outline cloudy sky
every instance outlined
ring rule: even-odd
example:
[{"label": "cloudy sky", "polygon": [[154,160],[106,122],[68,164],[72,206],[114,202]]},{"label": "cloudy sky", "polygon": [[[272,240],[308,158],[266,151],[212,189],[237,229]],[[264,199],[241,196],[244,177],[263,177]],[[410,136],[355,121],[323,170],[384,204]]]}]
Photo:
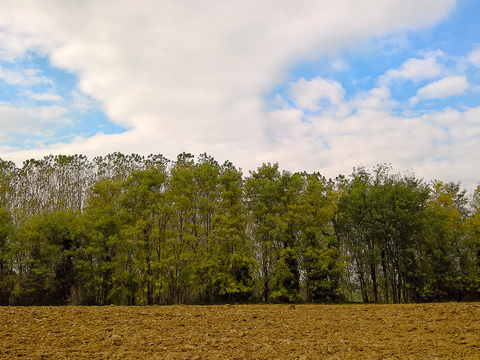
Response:
[{"label": "cloudy sky", "polygon": [[247,173],[265,162],[279,162],[281,168],[293,171],[318,171],[328,177],[351,173],[353,167],[390,163],[397,172],[411,170],[426,180],[461,181],[464,187],[475,187],[480,181],[480,61],[480,4],[477,0],[202,0],[0,0],[0,158],[20,163],[29,158],[40,158],[49,154],[84,154],[90,157],[115,152],[163,155],[172,160],[182,151],[198,154],[205,152],[221,162],[228,159]]}]

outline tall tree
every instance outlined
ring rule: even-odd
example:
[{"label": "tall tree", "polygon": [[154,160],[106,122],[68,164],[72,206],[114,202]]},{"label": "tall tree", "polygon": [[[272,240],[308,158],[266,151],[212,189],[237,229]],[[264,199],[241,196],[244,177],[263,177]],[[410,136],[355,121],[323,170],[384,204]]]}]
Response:
[{"label": "tall tree", "polygon": [[247,235],[247,213],[243,202],[244,194],[242,172],[234,167],[232,163],[227,161],[222,166],[220,170],[218,185],[219,196],[217,210],[212,220],[210,256],[218,261],[218,290],[219,300],[242,301],[250,299],[253,294],[253,275],[255,264],[255,259],[251,242]]},{"label": "tall tree", "polygon": [[339,298],[340,282],[343,270],[343,262],[337,237],[334,228],[334,221],[337,205],[337,194],[332,181],[328,181],[318,173],[309,174],[303,173],[306,183],[301,198],[302,207],[300,209],[302,249],[302,267],[305,273],[306,300],[315,302],[320,301],[334,301]]},{"label": "tall tree", "polygon": [[125,291],[125,285],[120,282],[115,274],[116,270],[123,265],[118,264],[118,253],[121,241],[120,236],[121,225],[119,200],[122,193],[122,182],[107,178],[97,182],[92,189],[92,195],[89,200],[88,206],[82,218],[85,236],[80,250],[77,255],[78,271],[78,276],[84,288],[80,291],[84,294],[82,302],[89,304],[96,304],[100,305],[112,303],[119,303],[126,298]]},{"label": "tall tree", "polygon": [[64,305],[69,302],[72,289],[75,285],[75,277],[74,254],[77,247],[75,232],[76,215],[72,212],[58,212],[56,213],[47,213],[28,220],[21,226],[15,234],[15,244],[11,251],[16,271],[15,278],[14,303],[24,305],[47,305],[51,304]]},{"label": "tall tree", "polygon": [[428,197],[428,188],[414,176],[408,174],[404,176],[390,174],[391,167],[379,165],[371,175],[365,168],[360,168],[354,171],[346,192],[339,200],[339,218],[336,229],[348,252],[349,262],[359,283],[364,302],[373,301],[397,302],[409,300],[411,284],[415,279],[415,270],[418,266],[416,259],[416,244],[420,239],[420,234],[422,230],[425,202]]},{"label": "tall tree", "polygon": [[281,174],[278,168],[278,164],[264,164],[255,172],[251,172],[246,181],[246,194],[251,222],[250,227],[251,235],[254,240],[257,259],[259,266],[259,276],[262,287],[264,300],[283,301],[296,301],[300,295],[300,278],[298,258],[299,254],[298,227],[300,214],[299,209],[299,200],[303,185],[303,180],[300,174],[292,174],[285,171]]},{"label": "tall tree", "polygon": [[125,282],[129,284],[131,302],[138,304],[151,304],[160,302],[161,295],[165,288],[166,281],[163,260],[165,245],[165,232],[166,220],[164,212],[166,204],[165,193],[167,181],[167,160],[161,161],[157,160],[149,169],[133,171],[129,178],[122,184],[123,192],[120,198],[121,229],[120,234],[121,238],[120,251],[123,265],[131,263],[128,267],[119,270]]},{"label": "tall tree", "polygon": [[465,294],[466,287],[471,277],[470,271],[471,264],[466,244],[467,239],[466,219],[468,214],[467,205],[466,191],[462,190],[459,183],[446,183],[439,181],[434,181],[431,186],[431,195],[427,204],[427,221],[423,236],[424,243],[421,249],[422,269],[422,274],[424,274],[423,285],[419,290],[419,300],[440,300],[453,299],[460,300]]},{"label": "tall tree", "polygon": [[168,256],[165,261],[168,271],[167,272],[169,294],[169,298],[174,303],[182,303],[193,300],[195,290],[194,285],[196,281],[194,265],[195,255],[195,248],[197,244],[197,237],[199,229],[197,222],[197,197],[198,191],[195,179],[195,163],[193,155],[187,153],[183,153],[178,156],[176,161],[170,171],[170,179],[168,188],[165,195],[171,211],[171,224],[170,229],[167,234],[166,243],[167,252]]},{"label": "tall tree", "polygon": [[0,159],[0,207],[11,211],[14,209],[16,192],[15,194],[15,184],[17,180],[17,174],[18,170],[13,162],[7,161]]},{"label": "tall tree", "polygon": [[472,295],[471,298],[476,299],[480,299],[480,185],[474,191],[471,201],[471,207],[472,213],[468,223],[468,229],[469,235],[465,242],[467,252],[470,254],[471,263],[470,266],[470,283],[467,287],[467,291]]},{"label": "tall tree", "polygon": [[10,295],[13,290],[13,285],[14,267],[11,250],[12,246],[12,239],[11,237],[14,229],[10,212],[3,206],[0,210],[0,305],[8,305],[10,300]]}]

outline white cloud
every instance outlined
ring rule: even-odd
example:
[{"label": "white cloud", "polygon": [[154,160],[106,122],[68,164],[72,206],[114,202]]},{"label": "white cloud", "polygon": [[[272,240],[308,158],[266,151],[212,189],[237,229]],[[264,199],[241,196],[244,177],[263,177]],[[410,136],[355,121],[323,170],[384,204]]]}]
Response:
[{"label": "white cloud", "polygon": [[308,122],[303,121],[302,113],[293,108],[283,108],[271,113],[275,122],[282,125],[273,132],[283,144],[272,156],[285,159],[292,163],[300,160],[306,171],[314,171],[316,167],[306,168],[305,164],[322,163],[324,173],[331,174],[345,173],[345,164],[356,166],[361,164],[370,167],[380,163],[392,163],[395,169],[413,169],[419,177],[428,180],[436,179],[451,181],[463,180],[462,186],[473,188],[479,180],[471,164],[480,161],[480,149],[478,148],[480,107],[470,109],[464,112],[448,108],[423,115],[392,115],[392,110],[397,104],[391,98],[388,88],[375,88],[369,91],[360,93],[352,100],[342,100],[342,105],[352,110],[348,115],[328,112],[308,117]]},{"label": "white cloud", "polygon": [[338,105],[343,99],[345,95],[345,92],[341,84],[333,80],[318,77],[309,81],[302,79],[290,85],[289,94],[297,107],[303,109],[314,112],[318,112],[322,107],[321,100],[327,100],[327,106],[334,105]]},{"label": "white cloud", "polygon": [[[282,0],[204,1],[199,2],[140,0],[69,1],[47,0],[40,2],[24,0],[2,0],[0,16],[0,44],[5,44],[3,57],[13,59],[29,51],[38,51],[48,56],[53,65],[77,74],[79,81],[79,91],[97,101],[111,120],[124,126],[128,131],[115,135],[97,134],[89,138],[76,138],[67,144],[57,143],[43,150],[3,152],[1,156],[16,160],[53,153],[82,153],[92,156],[114,152],[161,153],[172,159],[183,150],[198,154],[205,151],[221,161],[227,158],[245,170],[253,169],[263,161],[280,162],[282,167],[292,170],[320,171],[330,176],[351,172],[352,166],[390,162],[402,169],[425,164],[446,151],[450,134],[429,117],[397,117],[390,114],[395,104],[385,83],[352,99],[345,99],[342,86],[333,80],[318,79],[296,83],[291,94],[296,105],[313,112],[321,110],[322,99],[327,99],[334,110],[305,118],[303,111],[285,106],[271,112],[263,101],[273,88],[288,81],[288,73],[297,62],[323,56],[336,57],[341,49],[362,46],[378,39],[434,25],[453,9],[455,0],[350,0],[324,1],[316,0],[286,1]],[[398,69],[385,75],[388,82],[396,79],[423,80],[445,75],[435,56],[427,54],[424,59],[411,59]],[[0,124],[13,127],[11,131],[29,127],[39,133],[48,126],[35,125],[33,112],[10,108],[9,122]],[[479,159],[478,151],[467,140],[459,153],[471,150],[470,159]],[[51,122],[62,121],[65,115],[50,114]],[[405,37],[399,37],[398,47],[405,46]],[[467,134],[457,134],[458,138],[470,139]]]},{"label": "white cloud", "polygon": [[449,76],[429,84],[423,87],[417,91],[417,95],[411,98],[410,102],[414,104],[423,99],[432,99],[445,98],[450,96],[463,94],[467,90],[469,89],[470,85],[467,80],[464,76]]},{"label": "white cloud", "polygon": [[8,135],[9,137],[13,134],[31,135],[43,137],[53,133],[52,128],[56,128],[58,126],[64,126],[71,123],[67,116],[67,110],[64,108],[56,105],[36,107],[15,107],[5,103],[0,103],[0,127],[3,133]]},{"label": "white cloud", "polygon": [[0,31],[0,60],[11,62],[18,58],[23,56],[27,51],[29,49],[36,48],[36,43],[38,39],[31,35],[25,37],[22,32],[15,34],[11,32],[5,28]]},{"label": "white cloud", "polygon": [[43,101],[48,102],[58,102],[63,100],[63,99],[60,95],[50,92],[45,93],[41,93],[27,92],[27,95],[31,98],[35,100]]},{"label": "white cloud", "polygon": [[440,76],[444,70],[442,66],[437,61],[437,57],[442,56],[443,52],[437,51],[428,53],[424,59],[412,58],[405,61],[399,69],[391,69],[379,78],[379,85],[384,86],[389,85],[392,81],[399,80],[411,80],[415,82]]},{"label": "white cloud", "polygon": [[31,69],[24,69],[16,71],[14,70],[5,69],[0,65],[0,79],[4,80],[8,84],[13,85],[30,86],[43,83],[44,84],[50,84],[53,82],[45,76],[38,76],[38,71]]},{"label": "white cloud", "polygon": [[331,59],[330,64],[331,68],[336,71],[344,71],[350,67],[350,66],[347,61],[341,58]]},{"label": "white cloud", "polygon": [[407,50],[411,45],[410,40],[405,32],[395,33],[383,38],[377,40],[372,44],[376,49],[377,52],[380,52],[388,56],[394,55],[400,52]]},{"label": "white cloud", "polygon": [[[302,122],[302,113],[295,109],[287,108],[274,111],[271,115],[275,122],[282,125],[271,131],[283,144],[272,156],[285,159],[292,163],[301,159],[302,170],[312,171],[317,170],[314,164],[321,163],[326,174],[349,173],[352,168],[345,170],[345,164],[352,166],[364,165],[371,166],[381,163],[392,163],[396,169],[410,169],[414,163],[419,175],[431,179],[439,176],[433,171],[424,171],[423,166],[444,155],[451,149],[451,137],[449,126],[455,126],[457,121],[447,124],[439,119],[441,114],[432,114],[422,117],[393,116],[390,111],[394,103],[387,88],[376,88],[368,92],[360,93],[356,98],[344,101],[343,105],[355,111],[348,114],[323,113],[308,118],[309,122]],[[467,142],[462,152],[473,151],[469,156],[480,157],[480,151]],[[443,172],[441,179],[455,179],[455,172]]]},{"label": "white cloud", "polygon": [[380,87],[378,88],[374,88],[369,91],[364,91],[359,93],[356,98],[352,100],[350,106],[358,111],[364,111],[370,109],[374,109],[383,111],[388,112],[395,107],[396,103],[391,97],[390,90],[386,87]]},{"label": "white cloud", "polygon": [[471,52],[468,58],[471,63],[475,65],[475,66],[480,68],[480,48]]},{"label": "white cloud", "polygon": [[85,94],[81,93],[78,91],[74,91],[72,92],[73,100],[73,106],[74,110],[76,110],[82,113],[85,113],[86,111],[95,107],[95,105],[91,99],[87,96]]}]

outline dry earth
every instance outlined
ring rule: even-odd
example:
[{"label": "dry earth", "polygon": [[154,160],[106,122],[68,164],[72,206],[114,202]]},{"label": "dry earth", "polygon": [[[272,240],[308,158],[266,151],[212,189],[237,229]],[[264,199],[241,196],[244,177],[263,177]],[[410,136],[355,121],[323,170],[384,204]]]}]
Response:
[{"label": "dry earth", "polygon": [[0,359],[24,358],[29,359],[298,359],[480,359],[480,303],[447,303],[441,304],[379,305],[254,305],[215,306],[87,307],[0,307]]}]

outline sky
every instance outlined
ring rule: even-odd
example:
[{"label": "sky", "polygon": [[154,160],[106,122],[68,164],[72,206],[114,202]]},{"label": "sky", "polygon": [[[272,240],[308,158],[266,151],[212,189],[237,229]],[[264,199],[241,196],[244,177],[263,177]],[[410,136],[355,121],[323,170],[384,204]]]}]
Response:
[{"label": "sky", "polygon": [[460,181],[463,187],[472,188],[480,183],[480,53],[480,2],[476,0],[202,0],[0,0],[0,158],[20,164],[30,158],[39,159],[50,154],[82,154],[91,158],[111,153],[162,154],[173,161],[180,152],[207,153],[221,163],[228,160],[247,174],[264,163],[279,163],[281,169],[322,173],[327,178],[350,174],[353,168],[388,163],[398,172],[411,171],[424,180]]}]

